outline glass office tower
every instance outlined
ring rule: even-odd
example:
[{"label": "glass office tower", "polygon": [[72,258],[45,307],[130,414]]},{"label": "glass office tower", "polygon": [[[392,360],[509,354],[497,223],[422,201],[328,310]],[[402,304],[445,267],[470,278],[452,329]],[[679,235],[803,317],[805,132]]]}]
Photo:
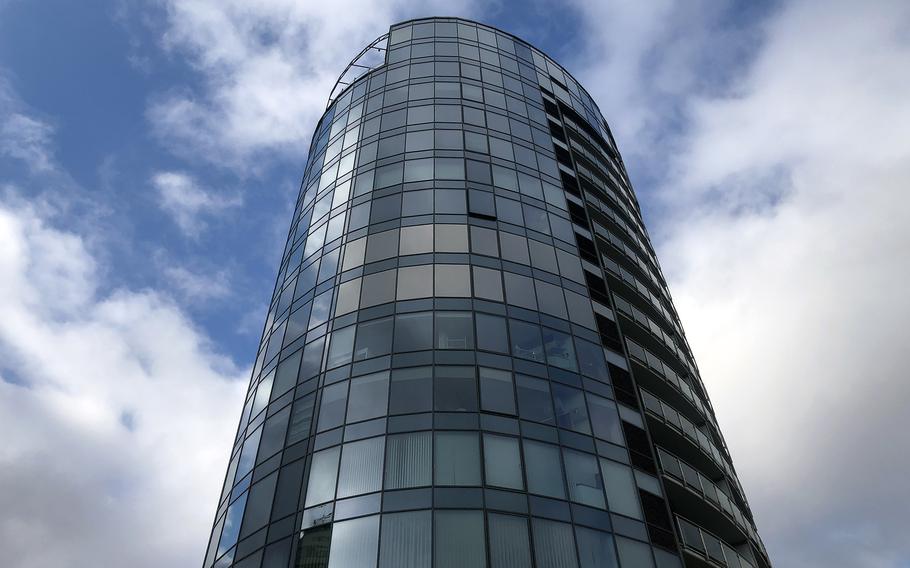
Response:
[{"label": "glass office tower", "polygon": [[770,567],[641,218],[640,209],[607,124],[587,92],[557,63],[514,36],[470,21],[440,18],[399,23],[361,52],[339,79],[315,133],[203,568],[437,568]]}]

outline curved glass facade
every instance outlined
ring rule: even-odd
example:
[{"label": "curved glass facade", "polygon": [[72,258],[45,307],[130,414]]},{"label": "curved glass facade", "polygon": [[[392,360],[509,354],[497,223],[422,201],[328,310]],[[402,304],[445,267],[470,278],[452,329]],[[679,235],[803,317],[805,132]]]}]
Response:
[{"label": "curved glass facade", "polygon": [[638,205],[607,125],[591,98],[559,65],[518,38],[473,22],[441,18],[399,23],[360,54],[380,55],[374,67],[349,65],[317,127],[203,567],[286,568],[529,567],[552,568],[719,566],[764,568],[769,565],[642,222]]}]

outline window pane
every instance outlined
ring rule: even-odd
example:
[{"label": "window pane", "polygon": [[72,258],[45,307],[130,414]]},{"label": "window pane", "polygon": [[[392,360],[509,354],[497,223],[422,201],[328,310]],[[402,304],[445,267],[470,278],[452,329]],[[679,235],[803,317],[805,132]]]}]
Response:
[{"label": "window pane", "polygon": [[480,377],[481,401],[482,409],[486,411],[515,414],[516,410],[512,374],[506,371],[481,367],[479,371]]},{"label": "window pane", "polygon": [[290,405],[279,412],[269,417],[265,422],[262,431],[261,439],[256,463],[260,463],[282,449],[284,446],[290,412]]},{"label": "window pane", "polygon": [[327,361],[327,368],[333,368],[351,362],[353,354],[353,347],[355,326],[351,326],[332,332],[330,346]]},{"label": "window pane", "polygon": [[607,533],[579,526],[575,526],[576,536],[580,559],[580,568],[618,568],[612,535]]},{"label": "window pane", "polygon": [[395,297],[395,281],[397,271],[394,269],[368,275],[363,277],[361,307],[364,308],[388,302],[393,301]]},{"label": "window pane", "polygon": [[538,568],[577,568],[577,564],[573,532],[570,524],[534,518],[532,521],[535,553]]},{"label": "window pane", "polygon": [[433,296],[433,265],[403,267],[398,269],[397,300],[406,300]]},{"label": "window pane", "polygon": [[600,462],[610,511],[618,513],[641,520],[642,514],[639,502],[638,489],[633,476],[631,468],[622,464],[601,458]]},{"label": "window pane", "polygon": [[382,355],[388,354],[391,349],[393,319],[390,317],[382,319],[375,320],[359,324],[356,339],[354,355],[354,360],[362,360]]},{"label": "window pane", "polygon": [[363,264],[367,238],[362,238],[350,242],[345,245],[345,249],[344,258],[342,264],[342,271],[345,271]]},{"label": "window pane", "polygon": [[342,498],[380,490],[383,467],[384,445],[385,438],[381,436],[375,438],[344,444],[341,457],[341,464],[338,483],[338,498]]},{"label": "window pane", "polygon": [[275,376],[270,395],[271,400],[274,400],[296,385],[302,352],[299,350],[292,355],[284,359],[277,367],[275,372]]},{"label": "window pane", "polygon": [[482,511],[456,511],[434,511],[435,520],[434,537],[435,542],[434,563],[434,568],[486,568],[484,523]]},{"label": "window pane", "polygon": [[492,568],[525,568],[532,565],[530,555],[530,547],[527,520],[523,517],[490,513],[488,517],[489,527],[490,562]]},{"label": "window pane", "polygon": [[351,423],[381,416],[386,414],[389,385],[389,371],[382,372],[355,378],[350,381],[350,392],[348,398],[348,409],[346,422]]},{"label": "window pane", "polygon": [[310,528],[305,531],[300,542],[300,555],[299,568],[325,568],[328,566],[329,554],[329,550],[332,538],[332,524],[327,524]]},{"label": "window pane", "polygon": [[517,375],[517,385],[519,405],[519,411],[521,418],[551,425],[555,423],[548,381],[521,375]]},{"label": "window pane", "polygon": [[503,353],[509,353],[508,339],[506,328],[506,320],[503,318],[480,313],[476,313],[477,337],[477,348],[479,349]]},{"label": "window pane", "polygon": [[476,254],[492,256],[498,256],[497,234],[495,230],[471,226],[470,230],[471,236],[471,251]]},{"label": "window pane", "polygon": [[419,225],[415,226],[402,227],[400,234],[400,255],[405,255],[429,253],[433,252],[433,225]]},{"label": "window pane", "polygon": [[575,354],[572,342],[572,338],[570,335],[547,328],[543,328],[543,338],[547,361],[550,365],[573,371],[577,370]]},{"label": "window pane", "polygon": [[523,446],[526,465],[526,470],[529,492],[561,499],[566,498],[559,447],[530,440],[523,440]]},{"label": "window pane", "polygon": [[325,338],[323,337],[309,343],[305,346],[299,376],[299,381],[303,381],[317,375],[320,370],[324,347]]},{"label": "window pane", "polygon": [[308,481],[305,506],[308,507],[334,499],[338,464],[340,453],[340,447],[336,447],[314,453]]},{"label": "window pane", "polygon": [[426,130],[424,131],[407,133],[406,142],[406,151],[409,152],[428,150],[433,148],[433,130]]},{"label": "window pane", "polygon": [[557,425],[562,428],[570,429],[585,434],[591,434],[591,429],[586,410],[584,396],[581,390],[554,383],[552,389]]},{"label": "window pane", "polygon": [[338,287],[338,297],[336,305],[336,316],[345,314],[353,311],[358,308],[361,294],[361,279],[357,278],[343,283]]},{"label": "window pane", "polygon": [[467,297],[471,296],[470,274],[468,265],[450,265],[438,264],[434,266],[435,272],[435,295],[438,297]]},{"label": "window pane", "polygon": [[378,548],[379,532],[379,514],[367,517],[334,523],[332,531],[332,537],[328,568],[368,568],[375,567]]},{"label": "window pane", "polygon": [[426,215],[433,213],[433,190],[421,190],[417,191],[408,191],[403,194],[402,211],[402,216]]},{"label": "window pane", "polygon": [[544,353],[539,326],[515,320],[509,320],[510,333],[512,344],[512,354],[517,357],[537,361],[542,363],[545,362]]},{"label": "window pane", "polygon": [[[366,263],[374,262],[395,256],[398,247],[399,231],[397,228],[392,230],[371,234],[368,238],[365,259]],[[378,200],[374,202],[374,211],[377,205],[382,200]]]},{"label": "window pane", "polygon": [[654,566],[650,548],[647,544],[637,541],[622,537],[615,537],[616,544],[618,549],[620,561],[622,566],[632,566],[644,568],[653,568]]},{"label": "window pane", "polygon": [[435,251],[440,252],[461,253],[468,252],[468,240],[467,225],[440,224],[435,226]]},{"label": "window pane", "polygon": [[385,469],[385,489],[399,489],[431,485],[432,478],[432,432],[416,432],[404,434],[387,436],[387,453]]},{"label": "window pane", "polygon": [[399,414],[428,411],[432,409],[432,367],[417,367],[405,369],[397,369],[392,372],[391,389],[389,408],[389,414]]},{"label": "window pane", "polygon": [[[502,257],[505,260],[523,264],[530,264],[530,259],[527,244],[527,240],[523,237],[509,233],[500,232],[500,242]],[[521,223],[520,217],[514,221]],[[498,207],[498,211],[502,208]],[[498,205],[500,200],[497,200]]]},{"label": "window pane", "polygon": [[536,310],[537,306],[536,297],[534,289],[533,279],[509,272],[505,272],[504,277],[507,303],[531,310]]},{"label": "window pane", "polygon": [[595,436],[620,445],[624,444],[621,422],[619,418],[615,403],[611,400],[587,393],[587,395],[592,425]]},{"label": "window pane", "polygon": [[539,280],[535,280],[535,284],[539,306],[541,311],[559,318],[568,319],[562,288]]},{"label": "window pane", "polygon": [[528,241],[530,251],[531,263],[535,268],[539,268],[546,271],[558,274],[558,267],[554,247],[532,239]]},{"label": "window pane", "polygon": [[518,444],[518,439],[509,437],[484,434],[485,477],[487,485],[523,490],[524,484],[522,477],[521,459]]},{"label": "window pane", "polygon": [[463,312],[436,312],[436,323],[437,349],[474,349],[473,327],[472,314]]},{"label": "window pane", "polygon": [[605,508],[602,483],[596,460],[594,456],[570,450],[564,450],[564,455],[570,499],[575,502],[603,509]]},{"label": "window pane", "polygon": [[315,394],[311,394],[295,401],[291,417],[286,445],[290,446],[304,439],[309,436],[312,420],[315,398]]},{"label": "window pane", "polygon": [[404,175],[404,181],[409,182],[433,179],[433,158],[425,158],[427,159],[411,160],[405,162]]},{"label": "window pane", "polygon": [[435,432],[435,472],[434,477],[436,485],[481,485],[480,458],[478,438],[476,432]]},{"label": "window pane", "polygon": [[604,356],[603,349],[598,345],[576,338],[575,343],[578,360],[581,373],[599,380],[608,381],[609,377]]},{"label": "window pane", "polygon": [[474,286],[474,295],[477,297],[499,302],[503,302],[503,294],[501,272],[494,269],[485,268],[473,266]]},{"label": "window pane", "polygon": [[465,190],[449,190],[437,189],[435,192],[435,212],[439,214],[466,214],[466,194]]},{"label": "window pane", "polygon": [[431,511],[417,511],[401,513],[387,514],[382,515],[382,531],[379,564],[380,568],[424,568],[430,565],[431,559],[431,530],[432,524]]},{"label": "window pane", "polygon": [[339,426],[343,424],[346,405],[348,383],[346,381],[340,383],[328,386],[323,389],[318,422],[318,431],[322,431]]},{"label": "window pane", "polygon": [[399,352],[429,349],[433,348],[433,329],[432,312],[425,312],[421,313],[405,314],[396,316],[394,346],[394,351]]},{"label": "window pane", "polygon": [[449,367],[442,366],[436,367],[434,384],[435,392],[435,410],[440,411],[477,411],[477,402],[476,385],[473,367]]},{"label": "window pane", "polygon": [[221,555],[234,546],[238,538],[239,533],[247,497],[247,493],[245,493],[230,505],[224,519],[223,529],[217,551],[217,555]]}]

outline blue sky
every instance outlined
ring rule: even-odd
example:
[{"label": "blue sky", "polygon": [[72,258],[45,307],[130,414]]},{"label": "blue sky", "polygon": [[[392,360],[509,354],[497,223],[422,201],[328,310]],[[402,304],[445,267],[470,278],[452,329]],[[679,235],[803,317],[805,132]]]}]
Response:
[{"label": "blue sky", "polygon": [[910,306],[904,287],[910,268],[910,140],[910,11],[903,2],[647,2],[417,2],[181,0],[92,2],[0,0],[0,426],[10,441],[0,447],[0,546],[11,568],[83,566],[86,557],[99,566],[198,566],[200,561],[312,131],[335,79],[353,55],[397,20],[432,14],[461,14],[522,36],[564,64],[592,94],[614,130],[686,329],[772,559],[779,566],[909,566],[906,476],[910,463],[904,416],[910,394],[902,359]]}]

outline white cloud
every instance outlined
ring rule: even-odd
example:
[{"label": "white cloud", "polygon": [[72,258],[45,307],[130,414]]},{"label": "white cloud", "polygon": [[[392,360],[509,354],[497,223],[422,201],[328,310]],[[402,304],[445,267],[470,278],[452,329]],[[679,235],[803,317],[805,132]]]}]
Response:
[{"label": "white cloud", "polygon": [[19,568],[94,566],[195,566],[201,563],[216,500],[240,406],[246,373],[214,350],[205,337],[168,298],[152,291],[119,290],[99,293],[98,266],[78,235],[54,229],[38,211],[4,199],[0,204],[0,365],[0,424],[5,440],[0,447],[0,547],[4,552],[4,565]]},{"label": "white cloud", "polygon": [[200,302],[225,298],[231,295],[231,289],[229,276],[226,270],[202,273],[194,271],[182,266],[175,265],[170,261],[162,266],[162,271],[166,279],[189,301]]},{"label": "white cloud", "polygon": [[187,57],[204,79],[201,91],[177,90],[158,96],[148,111],[150,123],[165,143],[179,153],[243,170],[256,170],[277,157],[302,157],[334,82],[357,52],[383,33],[395,21],[433,13],[462,14],[470,9],[472,0],[434,1],[421,5],[408,1],[372,2],[364,0],[348,0],[337,2],[302,2],[295,0],[264,0],[253,4],[240,0],[170,0],[166,3],[169,22],[163,45],[173,53]]},{"label": "white cloud", "polygon": [[190,176],[181,172],[166,171],[156,173],[151,180],[158,193],[158,202],[160,207],[171,216],[182,232],[188,236],[197,237],[205,227],[205,223],[201,216],[216,214],[225,210],[243,204],[240,195],[229,195],[206,189],[201,186]]},{"label": "white cloud", "polygon": [[34,174],[52,170],[54,161],[51,143],[54,130],[50,124],[26,113],[4,77],[0,74],[0,155],[22,161]]},{"label": "white cloud", "polygon": [[[629,18],[602,18],[609,26],[593,49],[612,49],[604,66],[590,68],[594,92],[606,93],[605,109],[623,148],[629,148],[652,172],[631,171],[632,177],[658,177],[661,186],[648,199],[659,204],[660,217],[651,226],[681,316],[773,562],[785,567],[897,567],[910,560],[905,475],[910,468],[910,442],[904,433],[910,392],[901,358],[910,303],[904,290],[910,271],[910,199],[905,188],[910,177],[910,75],[902,71],[910,60],[910,11],[904,2],[863,3],[801,1],[784,4],[755,30],[726,29],[716,9],[692,22],[679,55],[679,14],[662,20],[660,7],[634,8]],[[651,60],[664,54],[680,66],[671,77]],[[753,59],[713,61],[724,50],[754,55]],[[627,23],[650,10],[645,28]],[[719,83],[703,82],[699,77],[725,78]],[[625,52],[631,62],[612,62]]]}]

